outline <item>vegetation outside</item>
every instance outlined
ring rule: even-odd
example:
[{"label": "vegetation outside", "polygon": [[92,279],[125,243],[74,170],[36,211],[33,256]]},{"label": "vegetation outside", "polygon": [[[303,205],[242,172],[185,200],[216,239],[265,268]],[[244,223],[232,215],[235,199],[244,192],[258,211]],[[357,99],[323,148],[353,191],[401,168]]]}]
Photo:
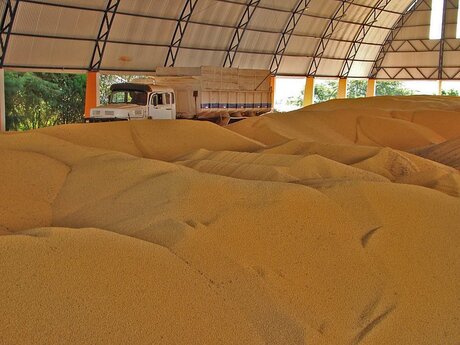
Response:
[{"label": "vegetation outside", "polygon": [[[26,130],[55,125],[82,122],[84,118],[84,108],[86,81],[86,75],[80,74],[18,72],[6,71],[5,76],[6,126],[7,130]],[[143,76],[127,75],[100,75],[100,100],[102,104],[107,103],[111,85],[115,83],[128,82]],[[338,82],[334,80],[330,80],[319,83],[315,86],[314,100],[317,104],[337,97]],[[413,95],[413,91],[404,87],[403,83],[398,81],[378,81],[376,85],[376,95]],[[356,79],[348,82],[347,98],[366,97],[367,81]],[[304,90],[298,96],[288,97],[287,105],[303,106]],[[458,91],[452,89],[441,93],[447,96],[459,96]]]}]

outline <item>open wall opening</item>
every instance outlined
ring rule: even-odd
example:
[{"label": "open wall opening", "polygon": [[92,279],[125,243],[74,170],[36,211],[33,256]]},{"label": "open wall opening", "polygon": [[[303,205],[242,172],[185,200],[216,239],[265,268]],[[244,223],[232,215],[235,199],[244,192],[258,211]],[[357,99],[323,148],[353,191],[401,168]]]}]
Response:
[{"label": "open wall opening", "polygon": [[283,112],[295,110],[303,107],[304,93],[306,78],[296,77],[276,77],[275,101],[274,110]]}]

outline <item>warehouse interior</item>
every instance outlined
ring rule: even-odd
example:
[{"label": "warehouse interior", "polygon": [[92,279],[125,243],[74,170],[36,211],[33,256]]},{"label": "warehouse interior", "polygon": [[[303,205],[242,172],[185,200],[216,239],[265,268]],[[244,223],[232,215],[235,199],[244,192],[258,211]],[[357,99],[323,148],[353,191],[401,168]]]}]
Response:
[{"label": "warehouse interior", "polygon": [[134,73],[146,75],[154,73],[157,67],[189,67],[212,66],[270,70],[270,78],[277,76],[306,77],[304,105],[313,104],[314,78],[337,78],[339,82],[338,98],[346,97],[347,78],[364,78],[369,80],[367,96],[375,95],[375,80],[425,80],[438,81],[440,91],[444,80],[459,80],[460,68],[458,64],[458,5],[455,0],[351,1],[239,1],[235,0],[209,1],[166,1],[159,3],[151,1],[23,1],[2,1],[2,48],[0,63],[1,69],[88,73],[88,109],[97,103],[97,73]]},{"label": "warehouse interior", "polygon": [[[456,82],[460,82],[460,0],[0,0],[0,279],[0,345],[92,344],[96,345],[201,344],[319,345],[460,344],[460,96]],[[277,109],[276,96],[282,95],[291,108]],[[401,87],[406,82],[427,91],[416,93]],[[19,127],[21,117],[31,122]],[[45,113],[54,117],[42,122]]]}]

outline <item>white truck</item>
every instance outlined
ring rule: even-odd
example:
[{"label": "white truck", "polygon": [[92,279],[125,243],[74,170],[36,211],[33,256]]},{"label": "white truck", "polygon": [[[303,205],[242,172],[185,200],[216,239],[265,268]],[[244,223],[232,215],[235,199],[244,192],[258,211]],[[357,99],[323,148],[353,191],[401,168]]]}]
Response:
[{"label": "white truck", "polygon": [[226,124],[232,119],[239,119],[252,116],[256,116],[268,112],[272,109],[272,88],[270,84],[269,71],[265,70],[248,70],[232,68],[205,67],[195,68],[167,68],[157,68],[155,76],[135,80],[129,83],[112,84],[108,104],[91,109],[90,116],[86,121],[93,122],[144,119],[190,119],[209,120],[221,124]]}]

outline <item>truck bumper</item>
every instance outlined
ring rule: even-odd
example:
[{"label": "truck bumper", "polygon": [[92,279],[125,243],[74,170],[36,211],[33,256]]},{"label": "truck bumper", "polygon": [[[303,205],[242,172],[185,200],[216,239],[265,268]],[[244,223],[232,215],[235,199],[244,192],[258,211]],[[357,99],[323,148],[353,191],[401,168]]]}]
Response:
[{"label": "truck bumper", "polygon": [[91,117],[89,118],[85,118],[84,122],[87,123],[105,122],[125,121],[129,121],[128,120],[127,118],[101,118]]}]

